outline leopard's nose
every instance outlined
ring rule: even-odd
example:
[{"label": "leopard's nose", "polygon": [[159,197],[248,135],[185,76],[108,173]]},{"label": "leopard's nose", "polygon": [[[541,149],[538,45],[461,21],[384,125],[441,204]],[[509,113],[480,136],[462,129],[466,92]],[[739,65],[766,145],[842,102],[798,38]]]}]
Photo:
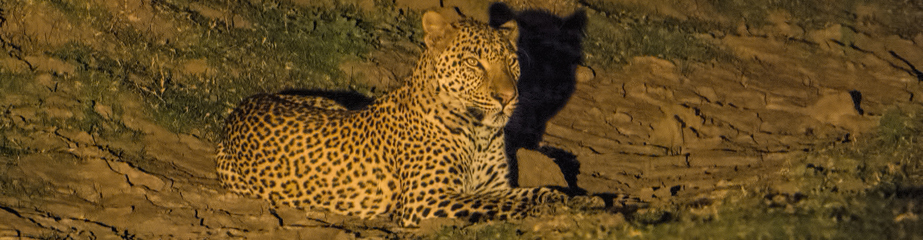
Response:
[{"label": "leopard's nose", "polygon": [[513,90],[514,89],[513,91],[502,91],[494,92],[492,95],[493,98],[501,103],[501,104],[506,105],[510,103],[514,98],[515,100],[517,94],[514,86]]},{"label": "leopard's nose", "polygon": [[503,105],[507,105],[511,102],[518,97],[518,93],[516,83],[512,76],[507,72],[503,72],[500,74],[495,75],[492,79],[492,88],[491,95],[494,99],[498,101]]}]

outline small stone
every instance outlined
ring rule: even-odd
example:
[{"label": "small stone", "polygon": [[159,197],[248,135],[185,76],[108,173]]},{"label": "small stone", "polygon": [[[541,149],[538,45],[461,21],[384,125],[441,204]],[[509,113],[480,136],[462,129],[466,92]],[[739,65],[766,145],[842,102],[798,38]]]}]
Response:
[{"label": "small stone", "polygon": [[517,153],[518,164],[519,168],[519,186],[524,187],[559,186],[564,187],[568,186],[563,174],[558,165],[550,158],[539,152],[526,149],[520,149]]},{"label": "small stone", "polygon": [[595,71],[592,69],[586,66],[578,66],[576,70],[575,77],[577,82],[583,83],[586,82],[593,80],[596,76]]},{"label": "small stone", "polygon": [[605,118],[606,122],[607,123],[611,125],[618,125],[627,123],[631,123],[631,122],[633,118],[629,114],[622,112],[618,112],[613,114],[609,115]]},{"label": "small stone", "polygon": [[46,73],[36,76],[35,79],[36,83],[45,87],[51,90],[55,89],[56,84],[51,74]]}]

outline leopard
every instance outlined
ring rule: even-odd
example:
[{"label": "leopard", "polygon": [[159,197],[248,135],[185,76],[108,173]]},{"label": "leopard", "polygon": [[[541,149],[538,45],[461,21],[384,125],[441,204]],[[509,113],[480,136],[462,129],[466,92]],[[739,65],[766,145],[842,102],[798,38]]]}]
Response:
[{"label": "leopard", "polygon": [[425,48],[410,76],[401,86],[377,98],[361,109],[346,109],[329,100],[278,94],[258,94],[244,99],[227,117],[216,156],[218,181],[230,192],[267,200],[274,206],[281,205],[304,209],[315,209],[367,219],[388,217],[405,227],[415,227],[425,218],[453,218],[471,221],[520,218],[538,213],[543,205],[567,202],[573,198],[557,190],[546,187],[525,188],[511,187],[503,130],[517,104],[519,69],[516,44],[518,30],[515,20],[493,26],[468,18],[450,20],[438,12],[430,11],[422,14],[423,42]]}]

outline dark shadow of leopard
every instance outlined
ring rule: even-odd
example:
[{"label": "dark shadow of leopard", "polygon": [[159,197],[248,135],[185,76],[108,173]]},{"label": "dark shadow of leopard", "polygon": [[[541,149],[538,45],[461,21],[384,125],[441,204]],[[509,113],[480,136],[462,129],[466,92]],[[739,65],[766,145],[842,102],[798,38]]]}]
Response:
[{"label": "dark shadow of leopard", "polygon": [[[491,5],[490,9],[492,17],[502,12],[510,13],[509,18],[516,20],[519,27],[518,52],[521,73],[517,86],[519,94],[519,102],[505,129],[506,151],[510,161],[511,175],[511,182],[515,184],[518,180],[516,153],[519,148],[538,150],[548,121],[562,109],[575,90],[575,72],[583,57],[582,44],[587,17],[583,10],[579,10],[568,17],[562,18],[544,10],[531,9],[518,12],[511,11],[504,3]],[[498,18],[496,22],[490,22],[492,26],[508,19]],[[576,182],[569,181],[570,185],[575,186]]]},{"label": "dark shadow of leopard", "polygon": [[[561,170],[567,183],[567,187],[551,187],[571,195],[586,195],[587,191],[578,186],[577,177],[580,172],[580,165],[575,155],[562,149],[547,146],[539,147],[547,122],[563,108],[576,89],[576,69],[583,59],[582,44],[587,17],[583,10],[579,10],[563,18],[545,10],[533,9],[516,12],[504,4],[498,3],[491,6],[490,16],[500,16],[507,14],[508,18],[499,17],[491,20],[490,24],[496,26],[510,19],[516,20],[519,27],[518,52],[520,67],[520,76],[517,86],[519,93],[519,102],[505,128],[505,138],[506,150],[509,162],[511,183],[517,186],[519,181],[517,151],[521,148],[536,150],[553,159]],[[604,193],[595,195],[603,199],[608,208],[621,212],[629,213],[637,209],[624,203],[636,201],[624,194]]]}]

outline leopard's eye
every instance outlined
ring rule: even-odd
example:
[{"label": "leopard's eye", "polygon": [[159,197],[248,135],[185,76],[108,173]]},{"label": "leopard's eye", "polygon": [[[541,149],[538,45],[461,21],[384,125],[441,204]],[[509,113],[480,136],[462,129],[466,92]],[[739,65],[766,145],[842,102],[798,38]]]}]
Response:
[{"label": "leopard's eye", "polygon": [[468,66],[480,68],[481,66],[479,61],[475,58],[466,58],[465,60],[465,64],[470,65]]}]

